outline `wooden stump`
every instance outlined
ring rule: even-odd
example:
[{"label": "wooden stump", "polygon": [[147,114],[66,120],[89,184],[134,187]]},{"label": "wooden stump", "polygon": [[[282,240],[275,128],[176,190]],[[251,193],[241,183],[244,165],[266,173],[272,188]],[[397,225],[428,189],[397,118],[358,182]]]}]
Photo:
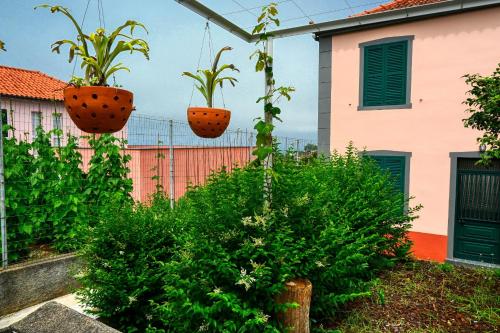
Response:
[{"label": "wooden stump", "polygon": [[278,315],[278,319],[284,326],[288,328],[287,332],[294,333],[310,333],[309,315],[312,292],[312,283],[306,279],[295,279],[288,281],[285,285],[285,289],[276,299],[277,304],[294,303],[300,305],[296,308],[290,308]]}]

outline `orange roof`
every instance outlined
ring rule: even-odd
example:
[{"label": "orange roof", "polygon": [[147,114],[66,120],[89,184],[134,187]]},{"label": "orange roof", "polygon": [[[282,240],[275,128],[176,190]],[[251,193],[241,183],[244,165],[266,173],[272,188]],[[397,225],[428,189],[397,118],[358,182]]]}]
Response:
[{"label": "orange roof", "polygon": [[29,70],[18,68],[4,66],[0,66],[0,95],[29,98],[35,99],[50,100],[54,100],[63,101],[63,94],[62,89],[67,86],[67,83],[58,79],[52,77],[38,71]]},{"label": "orange roof", "polygon": [[355,15],[353,16],[358,16],[371,14],[388,11],[407,8],[412,7],[430,4],[441,2],[446,0],[394,0],[392,1],[374,8]]}]

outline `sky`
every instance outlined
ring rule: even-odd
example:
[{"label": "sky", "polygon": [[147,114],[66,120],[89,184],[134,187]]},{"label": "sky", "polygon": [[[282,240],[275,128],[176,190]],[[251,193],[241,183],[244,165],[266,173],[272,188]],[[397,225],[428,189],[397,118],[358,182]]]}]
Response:
[{"label": "sky", "polygon": [[[206,20],[173,0],[102,0],[104,24],[108,31],[131,19],[141,22],[148,28],[148,35],[137,30],[134,34],[147,40],[151,49],[149,62],[140,54],[121,56],[121,60],[132,72],[121,72],[116,75],[116,81],[126,89],[133,91],[137,113],[185,121],[186,109],[190,104],[193,82],[188,78],[180,76],[183,71],[196,71],[201,49]],[[85,8],[89,4],[84,23],[84,31],[93,31],[100,26],[97,0],[0,0],[0,39],[6,43],[7,52],[0,52],[0,65],[37,70],[66,81],[72,77],[73,63],[68,63],[67,49],[63,49],[61,54],[51,53],[50,44],[59,39],[75,39],[76,33],[68,19],[61,14],[53,14],[47,9],[33,10],[35,6],[44,3],[68,7],[79,23],[84,16]],[[281,103],[283,123],[276,123],[276,135],[315,140],[317,131],[318,44],[310,34],[274,40],[275,77],[278,85],[294,86],[296,90],[291,101]],[[263,94],[264,88],[263,74],[254,72],[254,61],[248,57],[257,47],[244,41],[211,23],[210,28],[214,51],[229,45],[234,49],[223,54],[222,63],[231,63],[241,70],[236,75],[239,82],[234,88],[229,85],[223,89],[225,107],[232,111],[231,129],[247,129],[253,127],[254,119],[262,114],[262,104],[256,104],[257,98]],[[344,17],[378,5],[382,1],[372,0],[280,0],[278,6],[283,27],[288,27],[306,24],[310,21],[320,22]],[[244,28],[251,29],[265,0],[200,0],[205,4]],[[209,67],[210,57],[206,40],[201,55],[201,68]],[[204,99],[195,91],[191,105],[204,105]],[[216,106],[222,106],[221,93],[216,92]],[[78,65],[74,75],[81,74]],[[245,12],[241,7],[253,9]]]}]

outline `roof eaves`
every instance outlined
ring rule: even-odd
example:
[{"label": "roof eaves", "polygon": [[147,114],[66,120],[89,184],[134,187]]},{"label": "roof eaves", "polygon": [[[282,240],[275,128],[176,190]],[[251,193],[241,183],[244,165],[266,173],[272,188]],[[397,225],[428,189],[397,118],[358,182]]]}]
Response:
[{"label": "roof eaves", "polygon": [[[500,0],[450,0],[431,4],[423,5],[371,14],[359,16],[313,25],[310,32],[315,34],[316,39],[323,37],[360,30],[369,29],[382,26],[440,16],[486,8],[500,5]],[[280,30],[272,33],[279,35],[282,34],[290,35],[292,31]],[[299,30],[301,27],[286,30],[298,29]]]},{"label": "roof eaves", "polygon": [[12,94],[4,93],[0,93],[0,98],[2,98],[13,99],[11,98],[27,100],[40,101],[51,101],[62,102],[63,100],[63,98],[55,98],[57,97],[50,98],[46,98],[31,96],[27,96],[19,94]]}]

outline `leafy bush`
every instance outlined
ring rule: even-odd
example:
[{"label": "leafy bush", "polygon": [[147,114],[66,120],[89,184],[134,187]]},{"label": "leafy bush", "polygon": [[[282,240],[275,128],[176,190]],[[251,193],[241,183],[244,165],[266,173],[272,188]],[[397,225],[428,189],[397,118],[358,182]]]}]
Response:
[{"label": "leafy bush", "polygon": [[[159,218],[168,230],[174,223],[177,227],[174,246],[169,238],[162,249],[161,241],[148,246],[147,251],[176,249],[168,254],[161,265],[149,265],[146,269],[132,261],[123,266],[115,248],[94,239],[86,252],[93,261],[102,260],[118,267],[116,273],[122,276],[127,272],[125,282],[119,277],[112,287],[108,287],[107,278],[95,278],[86,283],[87,303],[101,309],[96,312],[103,316],[131,317],[127,311],[107,311],[129,305],[126,298],[111,295],[131,295],[127,283],[137,280],[143,274],[162,278],[162,285],[147,283],[151,303],[143,309],[134,306],[137,318],[150,318],[149,323],[143,320],[115,319],[116,328],[126,331],[175,332],[279,332],[284,330],[276,319],[278,312],[288,305],[277,306],[273,299],[282,291],[287,280],[304,277],[313,281],[312,320],[317,321],[330,316],[345,302],[367,294],[374,274],[406,256],[409,245],[406,232],[415,216],[412,208],[405,214],[402,208],[405,200],[403,194],[395,192],[390,175],[381,172],[372,160],[360,157],[359,152],[350,147],[345,156],[335,155],[330,159],[309,159],[300,163],[286,156],[276,157],[273,170],[272,205],[265,204],[263,193],[264,173],[261,167],[255,166],[233,170],[231,174],[225,171],[212,175],[206,185],[191,189],[179,202],[172,213]],[[143,224],[135,216],[120,223],[119,228],[128,233]],[[88,274],[99,276],[103,270],[91,263]],[[119,238],[123,245],[135,247],[135,239]],[[136,256],[142,257],[145,250],[136,250]],[[146,228],[146,238],[151,237],[150,230]],[[160,231],[158,238],[164,237]]]},{"label": "leafy bush", "polygon": [[138,332],[140,327],[147,327],[148,323],[153,323],[151,302],[159,302],[164,299],[161,290],[164,273],[161,267],[171,257],[174,241],[174,226],[170,217],[169,200],[160,196],[156,196],[149,207],[140,204],[136,205],[118,203],[95,227],[92,231],[89,244],[82,252],[87,262],[87,266],[80,277],[80,281],[83,287],[80,291],[80,296],[85,303],[95,310],[101,319],[116,327],[127,328],[127,332]]}]

